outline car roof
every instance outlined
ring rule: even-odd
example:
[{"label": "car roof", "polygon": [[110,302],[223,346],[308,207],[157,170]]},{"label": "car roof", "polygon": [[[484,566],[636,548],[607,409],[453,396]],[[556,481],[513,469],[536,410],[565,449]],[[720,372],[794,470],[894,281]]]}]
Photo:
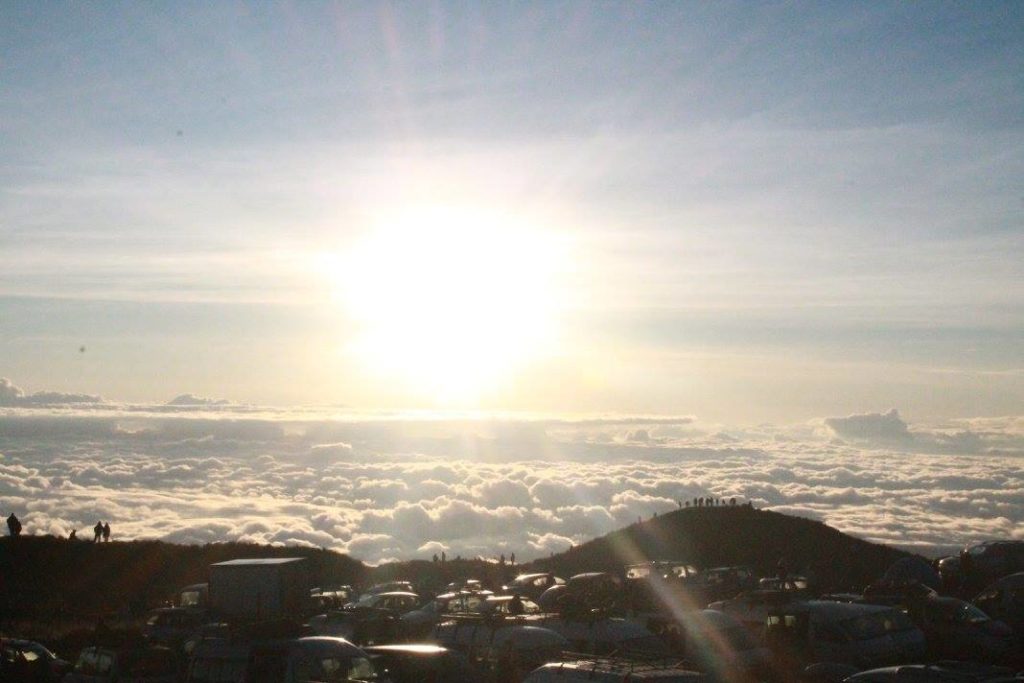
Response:
[{"label": "car roof", "polygon": [[894,608],[885,606],[855,603],[838,602],[823,600],[808,600],[804,601],[795,601],[778,606],[777,611],[783,612],[816,614],[829,619],[838,619],[853,618],[870,614],[890,612]]},{"label": "car roof", "polygon": [[384,653],[406,653],[420,656],[439,655],[448,652],[448,648],[434,644],[423,644],[405,643],[403,644],[389,644],[364,646],[362,649],[369,654]]}]

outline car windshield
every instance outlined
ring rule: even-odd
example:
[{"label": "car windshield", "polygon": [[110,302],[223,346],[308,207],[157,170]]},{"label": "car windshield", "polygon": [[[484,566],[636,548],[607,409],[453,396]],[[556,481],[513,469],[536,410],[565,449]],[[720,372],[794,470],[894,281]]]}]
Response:
[{"label": "car windshield", "polygon": [[45,647],[39,643],[31,642],[32,643],[27,643],[22,647],[28,657],[28,652],[34,653],[35,657],[33,658],[56,659],[56,655],[55,655]]},{"label": "car windshield", "polygon": [[201,599],[201,593],[198,591],[188,591],[182,593],[180,597],[180,605],[183,607],[196,607],[200,605]]}]

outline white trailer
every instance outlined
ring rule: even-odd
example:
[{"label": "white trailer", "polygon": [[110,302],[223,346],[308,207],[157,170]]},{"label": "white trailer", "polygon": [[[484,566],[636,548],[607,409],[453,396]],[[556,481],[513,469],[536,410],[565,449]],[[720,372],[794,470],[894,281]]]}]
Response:
[{"label": "white trailer", "polygon": [[210,570],[208,595],[211,612],[216,618],[229,621],[256,621],[301,617],[308,606],[311,584],[306,559],[294,558],[240,559],[212,564]]}]

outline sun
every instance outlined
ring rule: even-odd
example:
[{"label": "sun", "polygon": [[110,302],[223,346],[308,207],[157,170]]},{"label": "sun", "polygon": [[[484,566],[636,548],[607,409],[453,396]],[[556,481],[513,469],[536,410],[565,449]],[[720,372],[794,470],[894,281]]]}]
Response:
[{"label": "sun", "polygon": [[364,367],[438,403],[466,402],[498,387],[518,370],[551,350],[557,331],[557,315],[562,297],[556,278],[564,252],[558,240],[522,219],[483,209],[425,207],[386,216],[341,258],[337,276],[342,302],[356,327],[355,341],[348,347]]}]

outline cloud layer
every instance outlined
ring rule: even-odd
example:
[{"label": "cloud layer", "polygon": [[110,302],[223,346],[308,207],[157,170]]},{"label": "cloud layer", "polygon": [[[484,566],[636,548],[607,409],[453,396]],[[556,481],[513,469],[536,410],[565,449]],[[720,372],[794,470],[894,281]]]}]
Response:
[{"label": "cloud layer", "polygon": [[681,418],[546,419],[334,414],[310,410],[277,410],[195,401],[149,406],[47,401],[37,406],[7,382],[0,417],[0,512],[16,511],[29,533],[67,534],[72,528],[87,530],[99,519],[110,521],[115,538],[156,538],[188,544],[231,540],[323,546],[373,562],[394,558],[428,557],[444,549],[451,556],[515,554],[522,559],[543,556],[702,496],[733,497],[779,511],[816,518],[862,538],[937,553],[982,538],[1020,537],[1024,512],[1024,418],[973,419],[912,428],[895,412],[831,418],[798,426],[731,429]]}]

